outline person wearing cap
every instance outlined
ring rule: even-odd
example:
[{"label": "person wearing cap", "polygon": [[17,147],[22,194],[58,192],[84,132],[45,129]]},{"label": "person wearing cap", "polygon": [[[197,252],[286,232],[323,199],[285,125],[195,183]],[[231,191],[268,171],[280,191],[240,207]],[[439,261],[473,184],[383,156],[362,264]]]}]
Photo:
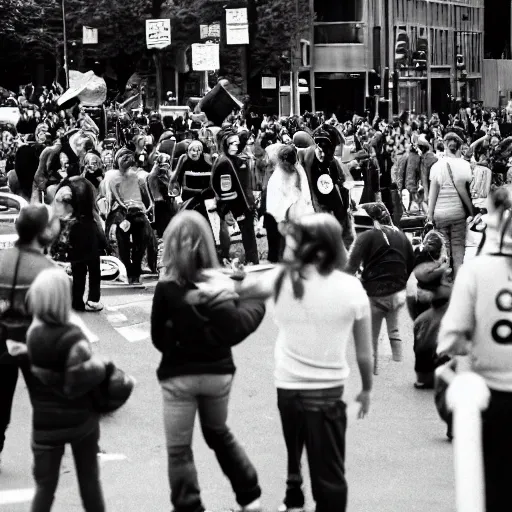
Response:
[{"label": "person wearing cap", "polygon": [[355,238],[355,233],[352,216],[349,191],[343,187],[346,177],[338,160],[334,158],[336,147],[344,144],[344,140],[340,132],[332,126],[323,124],[312,133],[315,144],[305,149],[298,149],[298,163],[303,166],[307,176],[314,210],[318,212],[328,212],[334,215],[342,227],[343,231],[343,240],[345,247],[349,249]]},{"label": "person wearing cap", "polygon": [[[240,229],[247,263],[259,264],[259,258],[254,227],[254,198],[251,191],[243,186],[251,181],[244,179],[249,172],[246,164],[238,155],[240,143],[239,135],[231,130],[226,130],[221,137],[221,154],[214,163],[212,170],[211,186],[217,198],[218,211],[223,221],[229,211],[236,220]],[[224,247],[222,257],[229,258]]]},{"label": "person wearing cap", "polygon": [[18,364],[15,358],[10,355],[7,349],[7,340],[13,340],[17,342],[24,342],[27,330],[32,320],[30,313],[26,310],[25,299],[26,293],[34,280],[42,270],[53,267],[54,263],[44,255],[44,250],[52,241],[55,229],[50,221],[48,210],[44,205],[30,205],[21,210],[16,223],[16,229],[19,238],[14,247],[0,251],[0,410],[0,458],[4,445],[5,433],[10,422],[12,403],[18,377]]},{"label": "person wearing cap", "polygon": [[378,344],[382,323],[385,318],[394,361],[402,361],[402,341],[399,328],[399,311],[406,303],[406,286],[410,275],[414,268],[414,255],[412,246],[405,234],[393,225],[390,214],[383,203],[374,202],[361,205],[374,223],[374,228],[363,233],[358,236],[350,251],[348,264],[345,270],[350,274],[356,274],[362,266],[361,281],[370,300],[372,319],[372,334],[374,354],[374,375],[379,374],[379,349]]}]

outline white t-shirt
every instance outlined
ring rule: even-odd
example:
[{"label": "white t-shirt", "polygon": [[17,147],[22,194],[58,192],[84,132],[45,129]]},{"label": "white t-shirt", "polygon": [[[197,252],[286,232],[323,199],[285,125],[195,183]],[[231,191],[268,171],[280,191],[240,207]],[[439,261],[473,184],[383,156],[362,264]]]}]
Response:
[{"label": "white t-shirt", "polygon": [[[450,156],[445,156],[433,165],[430,172],[430,182],[439,184],[440,190],[435,204],[434,217],[434,221],[441,226],[448,223],[465,219],[466,215],[462,201],[457,190],[462,190],[466,187],[466,183],[471,183],[472,179],[472,171],[469,163],[463,159]],[[448,170],[448,164],[452,172],[453,183]],[[453,182],[457,185],[455,189]]]},{"label": "white t-shirt", "polygon": [[279,330],[275,348],[275,386],[282,389],[314,389],[331,388],[343,385],[350,372],[346,357],[347,343],[352,338],[354,322],[370,312],[369,301],[365,291],[357,278],[336,270],[327,276],[322,276],[312,267],[308,267],[304,281],[304,295],[300,300],[294,297],[291,280],[287,275],[284,280],[274,310],[274,317]]},{"label": "white t-shirt", "polygon": [[443,319],[440,330],[437,350],[439,354],[457,354],[464,350],[465,344],[469,342],[473,370],[484,378],[489,388],[501,391],[512,392],[512,271],[507,257],[499,257],[482,255],[462,265],[460,269],[453,288],[449,307]]}]

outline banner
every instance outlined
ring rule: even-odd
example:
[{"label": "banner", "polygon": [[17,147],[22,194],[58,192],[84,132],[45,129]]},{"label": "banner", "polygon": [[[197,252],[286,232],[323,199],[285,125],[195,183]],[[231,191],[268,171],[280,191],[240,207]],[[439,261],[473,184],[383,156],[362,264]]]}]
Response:
[{"label": "banner", "polygon": [[194,71],[214,71],[220,69],[219,52],[219,44],[201,44],[197,43],[192,45],[192,67]]},{"label": "banner", "polygon": [[249,32],[248,23],[247,8],[241,8],[239,9],[226,9],[226,43],[229,45],[240,45],[249,44]]},{"label": "banner", "polygon": [[170,19],[155,19],[151,20],[146,20],[146,41],[148,49],[163,49],[171,44],[171,28]]}]

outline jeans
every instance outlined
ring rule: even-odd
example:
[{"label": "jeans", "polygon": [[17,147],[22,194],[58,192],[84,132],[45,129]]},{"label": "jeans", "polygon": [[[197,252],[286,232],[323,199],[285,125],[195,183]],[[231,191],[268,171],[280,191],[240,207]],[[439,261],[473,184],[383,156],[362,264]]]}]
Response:
[{"label": "jeans", "polygon": [[205,374],[180,376],[161,381],[164,409],[164,424],[167,444],[168,462],[168,472],[171,491],[171,500],[175,512],[201,512],[205,510],[201,500],[197,474],[192,453],[192,438],[196,413],[198,411],[203,435],[208,447],[214,451],[222,471],[230,481],[238,503],[243,507],[260,497],[261,492],[256,471],[245,452],[235,438],[226,423],[227,419],[229,396],[233,379],[233,375],[222,375]]},{"label": "jeans", "polygon": [[240,229],[245,255],[245,263],[259,264],[259,257],[254,227],[254,218],[252,212],[249,211],[245,213],[245,219],[237,222]]},{"label": "jeans", "polygon": [[129,212],[126,216],[126,220],[131,223],[128,232],[124,231],[117,225],[116,235],[119,251],[119,256],[126,268],[128,278],[140,278],[142,271],[141,266],[143,258],[147,248],[147,238],[145,234],[147,226],[149,222],[144,213],[140,212],[133,213]]},{"label": "jeans", "polygon": [[510,495],[510,483],[512,479],[511,461],[512,457],[512,438],[510,434],[512,427],[512,393],[491,390],[491,400],[487,410],[483,412],[482,434],[484,462],[486,497],[486,512],[500,512],[511,509],[512,503]]},{"label": "jeans", "polygon": [[0,364],[0,454],[4,448],[5,438],[5,434],[10,422],[11,416],[12,405],[18,378],[18,367],[7,353],[1,356],[2,360]]},{"label": "jeans", "polygon": [[101,275],[100,256],[92,260],[88,261],[73,263],[71,266],[73,279],[72,288],[72,305],[75,310],[84,310],[84,301],[83,299],[85,290],[87,271],[89,274],[89,282],[88,301],[99,302],[101,295]]},{"label": "jeans", "polygon": [[[100,480],[98,456],[99,425],[94,431],[71,444],[83,507],[86,512],[105,512],[105,507]],[[41,445],[33,443],[32,448],[34,456],[33,472],[36,485],[35,495],[32,503],[31,512],[50,512],[58,482],[62,457],[64,453],[65,445]]]},{"label": "jeans", "polygon": [[445,225],[441,222],[437,223],[436,227],[441,233],[445,237],[448,255],[448,259],[451,257],[454,275],[456,275],[464,260],[466,239],[466,219],[461,220]]},{"label": "jeans", "polygon": [[378,358],[378,342],[383,320],[385,319],[387,328],[388,335],[393,352],[400,350],[401,342],[401,338],[399,330],[399,312],[405,303],[405,291],[401,291],[393,294],[381,297],[369,297],[371,309],[372,325],[372,338],[375,362]]},{"label": "jeans", "polygon": [[345,477],[345,435],[347,423],[346,414],[346,405],[342,400],[343,386],[329,389],[309,390],[295,390],[277,389],[278,405],[287,452],[287,488],[284,502],[288,508],[300,508],[304,506],[304,495],[302,489],[301,457],[305,445],[307,453],[313,497],[316,503],[316,512],[345,512],[347,501],[347,483]]}]

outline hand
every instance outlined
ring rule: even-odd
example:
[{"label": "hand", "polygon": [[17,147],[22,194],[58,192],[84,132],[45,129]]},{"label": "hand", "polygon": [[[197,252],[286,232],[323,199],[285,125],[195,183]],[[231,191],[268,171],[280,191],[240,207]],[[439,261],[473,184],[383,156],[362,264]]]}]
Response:
[{"label": "hand", "polygon": [[356,402],[360,403],[361,407],[358,413],[358,419],[362,419],[369,413],[370,405],[370,391],[366,391],[362,390],[356,398]]}]

